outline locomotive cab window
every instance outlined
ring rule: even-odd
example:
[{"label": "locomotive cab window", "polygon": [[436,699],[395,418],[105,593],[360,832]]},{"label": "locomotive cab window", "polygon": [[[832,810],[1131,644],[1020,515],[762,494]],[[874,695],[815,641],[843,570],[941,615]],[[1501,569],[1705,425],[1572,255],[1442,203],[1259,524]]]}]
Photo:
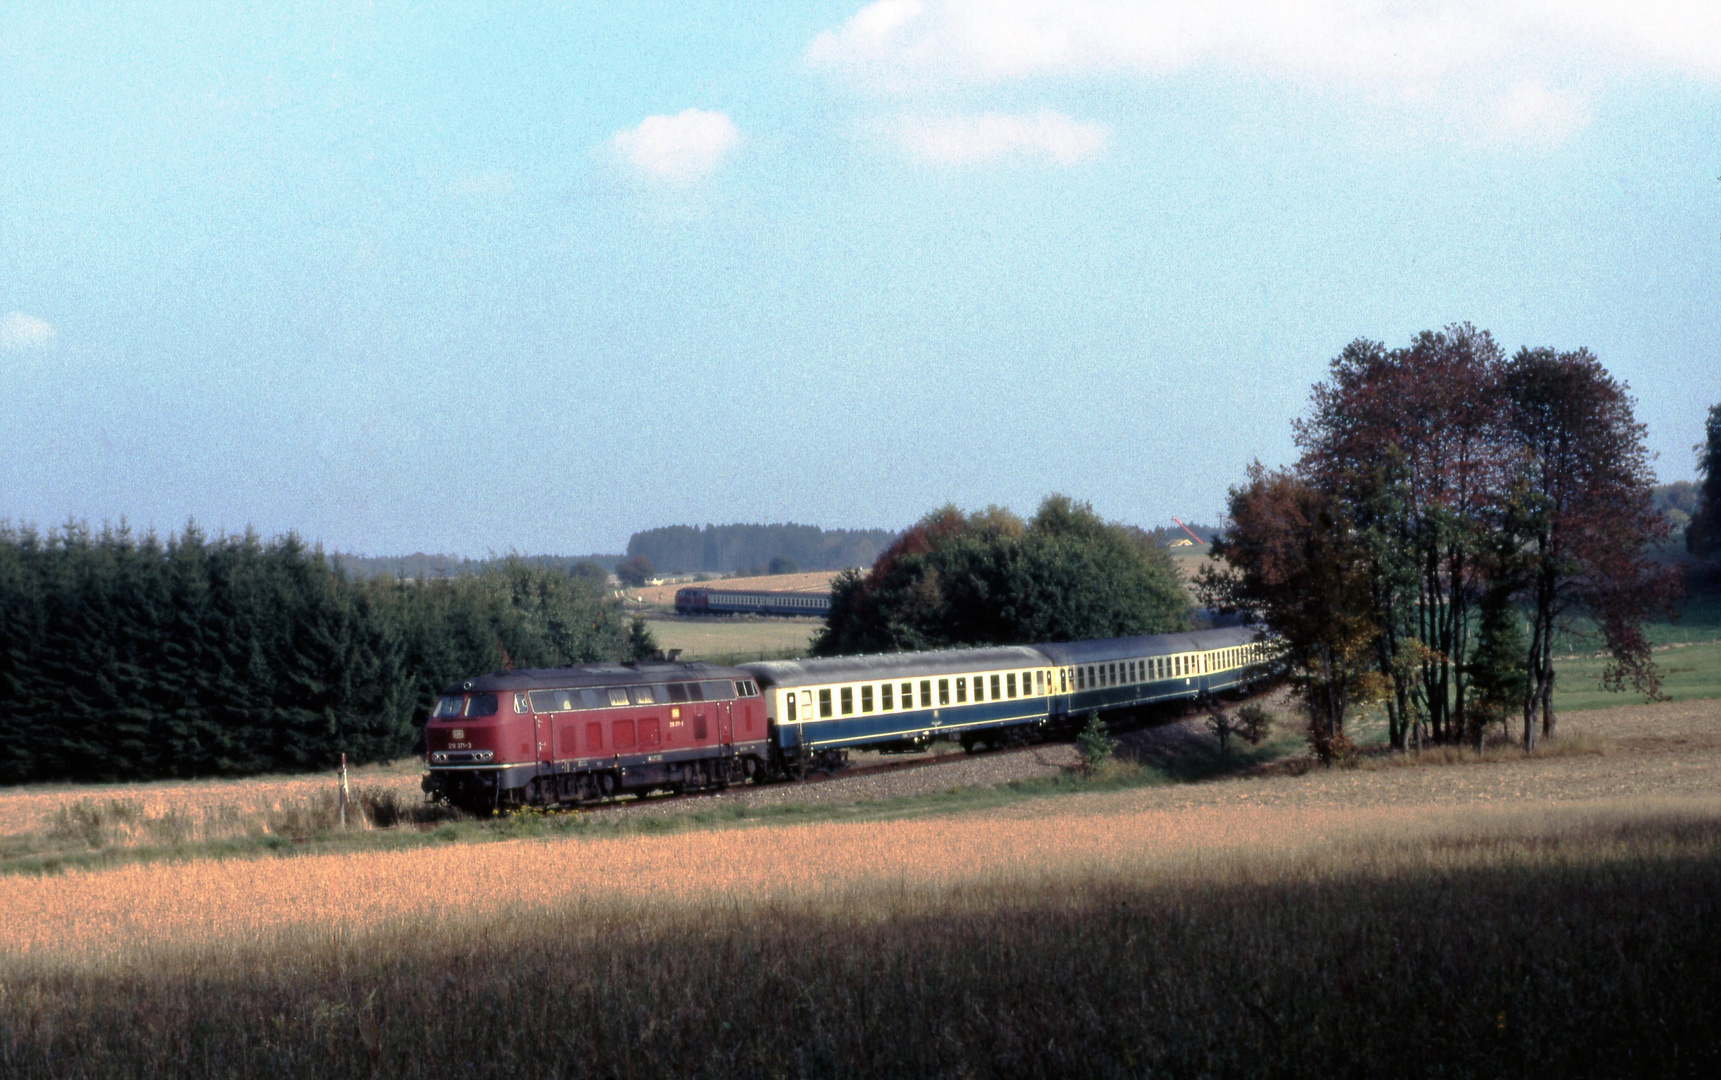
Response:
[{"label": "locomotive cab window", "polygon": [[488,694],[473,694],[467,698],[464,713],[465,717],[472,718],[487,717],[496,715],[499,709],[498,694],[490,693]]},{"label": "locomotive cab window", "polygon": [[445,696],[439,699],[432,713],[432,719],[438,719],[458,717],[461,713],[465,700],[459,696]]}]

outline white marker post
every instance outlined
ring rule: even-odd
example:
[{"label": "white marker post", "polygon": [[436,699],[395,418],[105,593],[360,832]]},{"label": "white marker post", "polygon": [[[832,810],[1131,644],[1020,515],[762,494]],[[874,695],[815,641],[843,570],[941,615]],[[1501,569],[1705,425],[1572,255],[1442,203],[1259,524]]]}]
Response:
[{"label": "white marker post", "polygon": [[342,753],[340,758],[339,795],[340,823],[342,830],[346,828],[349,797],[346,753]]}]

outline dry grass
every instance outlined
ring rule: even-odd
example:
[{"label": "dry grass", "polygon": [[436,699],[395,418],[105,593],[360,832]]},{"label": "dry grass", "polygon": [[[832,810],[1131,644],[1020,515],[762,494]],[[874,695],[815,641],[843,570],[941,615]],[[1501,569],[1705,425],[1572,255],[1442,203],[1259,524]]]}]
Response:
[{"label": "dry grass", "polygon": [[1721,702],[1598,710],[1565,733],[1604,752],[1276,776],[1083,794],[905,820],[721,828],[673,835],[523,841],[239,862],[209,860],[0,880],[0,1072],[9,1075],[879,1075],[1707,1075],[1721,1060],[1721,750]]},{"label": "dry grass", "polygon": [[242,866],[214,863],[4,882],[0,978],[0,1070],[12,1075],[172,1072],[177,1075],[1046,1075],[1392,1075],[1693,1073],[1715,1064],[1721,943],[1708,929],[1721,911],[1721,809],[1714,800],[1595,803],[1554,809],[1462,807],[1441,812],[1218,808],[1198,816],[1138,811],[1123,796],[1085,799],[1053,815],[742,831],[618,844],[520,844]]},{"label": "dry grass", "polygon": [[[32,785],[0,789],[0,838],[50,834],[77,827],[77,818],[102,817],[118,827],[111,835],[141,839],[154,833],[177,833],[180,839],[188,841],[250,835],[292,834],[294,816],[315,815],[334,797],[337,782],[334,773],[253,778],[104,785]],[[404,805],[422,801],[420,782],[425,766],[419,758],[357,768],[349,771],[349,788],[392,798]]]}]

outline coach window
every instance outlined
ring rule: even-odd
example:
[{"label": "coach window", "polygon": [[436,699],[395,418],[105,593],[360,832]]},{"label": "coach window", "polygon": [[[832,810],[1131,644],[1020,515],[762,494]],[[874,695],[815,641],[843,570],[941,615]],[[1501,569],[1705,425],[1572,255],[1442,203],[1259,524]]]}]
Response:
[{"label": "coach window", "polygon": [[1001,676],[997,674],[990,675],[990,698],[995,701],[1000,700],[1002,696],[1001,689]]},{"label": "coach window", "polygon": [[931,680],[923,680],[920,682],[919,695],[920,707],[924,709],[932,707]]},{"label": "coach window", "polygon": [[870,684],[866,684],[861,687],[861,711],[864,713],[870,713],[874,711],[874,687]]},{"label": "coach window", "polygon": [[914,708],[913,682],[903,682],[900,687],[901,693],[901,707],[905,710]]},{"label": "coach window", "polygon": [[981,702],[985,700],[984,680],[983,676],[974,676],[974,701]]},{"label": "coach window", "polygon": [[1017,677],[1015,672],[1006,673],[1006,695],[1010,698],[1015,698],[1018,696],[1017,691]]},{"label": "coach window", "polygon": [[886,682],[880,686],[881,700],[880,707],[882,711],[888,712],[894,710],[893,698],[894,684]]},{"label": "coach window", "polygon": [[840,691],[841,703],[841,711],[844,716],[850,715],[854,712],[853,693],[853,687],[842,687]]},{"label": "coach window", "polygon": [[1034,671],[1036,692],[1039,695],[1044,695],[1045,691],[1045,673],[1042,669]]},{"label": "coach window", "polygon": [[818,691],[819,703],[819,714],[820,718],[829,718],[833,716],[832,701],[832,691],[829,689],[822,689]]},{"label": "coach window", "polygon": [[963,705],[967,700],[967,679],[964,677],[958,677],[955,681],[955,686],[956,702]]},{"label": "coach window", "polygon": [[1075,688],[1078,690],[1085,689],[1085,674],[1083,668],[1075,668],[1076,676]]},{"label": "coach window", "polygon": [[785,695],[785,703],[786,707],[785,716],[785,722],[793,723],[797,721],[796,710],[796,697],[792,690]]},{"label": "coach window", "polygon": [[948,679],[940,679],[938,682],[938,699],[941,706],[950,704],[950,688]]}]

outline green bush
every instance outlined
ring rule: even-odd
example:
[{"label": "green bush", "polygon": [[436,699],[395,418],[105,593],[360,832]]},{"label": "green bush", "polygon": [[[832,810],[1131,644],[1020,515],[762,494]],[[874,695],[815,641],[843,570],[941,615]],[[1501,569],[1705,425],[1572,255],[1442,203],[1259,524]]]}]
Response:
[{"label": "green bush", "polygon": [[1091,775],[1112,757],[1113,749],[1106,725],[1100,718],[1098,712],[1089,712],[1087,724],[1078,736],[1077,743],[1083,774]]}]

